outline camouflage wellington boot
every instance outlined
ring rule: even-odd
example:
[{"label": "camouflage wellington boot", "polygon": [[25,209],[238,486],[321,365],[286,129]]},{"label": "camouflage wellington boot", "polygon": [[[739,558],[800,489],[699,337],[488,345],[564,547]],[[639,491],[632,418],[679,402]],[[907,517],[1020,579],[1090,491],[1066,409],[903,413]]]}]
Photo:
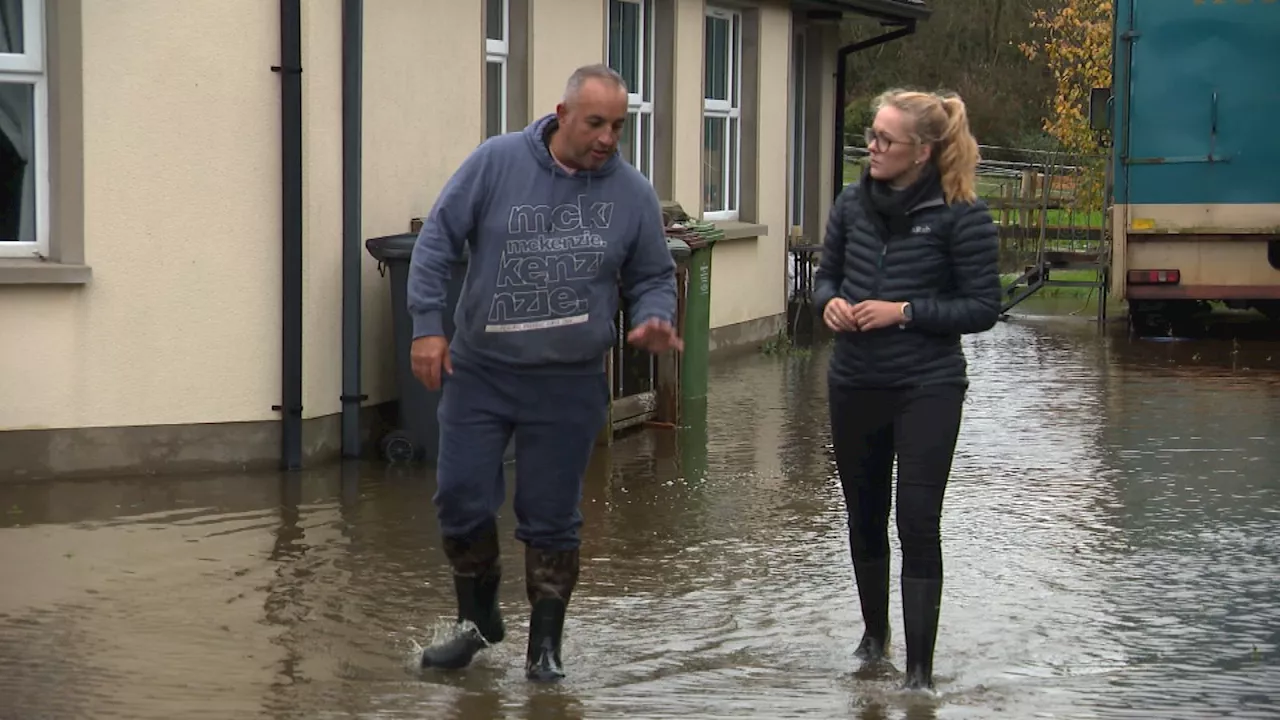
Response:
[{"label": "camouflage wellington boot", "polygon": [[577,549],[562,551],[551,551],[526,548],[526,581],[528,598],[532,607],[530,620],[526,667],[527,679],[537,682],[554,682],[564,677],[560,651],[564,622],[567,606],[577,581],[579,572],[579,553]]},{"label": "camouflage wellington boot", "polygon": [[489,524],[467,538],[444,538],[444,549],[452,567],[457,602],[459,631],[454,637],[424,650],[421,666],[442,669],[461,669],[469,665],[477,652],[504,639],[505,629],[497,600],[501,571],[496,524]]}]

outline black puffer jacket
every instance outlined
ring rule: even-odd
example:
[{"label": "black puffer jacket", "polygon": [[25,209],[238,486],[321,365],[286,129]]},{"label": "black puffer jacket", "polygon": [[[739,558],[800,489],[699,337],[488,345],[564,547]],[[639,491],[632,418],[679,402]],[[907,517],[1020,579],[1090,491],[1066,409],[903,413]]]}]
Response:
[{"label": "black puffer jacket", "polygon": [[911,303],[913,319],[903,327],[895,326],[871,331],[837,333],[829,380],[844,386],[887,388],[945,384],[968,386],[967,364],[960,342],[961,335],[989,330],[997,322],[1002,291],[998,270],[998,233],[984,202],[946,204],[937,173],[931,170],[910,187],[895,192],[864,174],[859,184],[846,187],[832,206],[815,283],[815,307],[820,317],[830,299],[840,297],[852,304],[869,299]]}]

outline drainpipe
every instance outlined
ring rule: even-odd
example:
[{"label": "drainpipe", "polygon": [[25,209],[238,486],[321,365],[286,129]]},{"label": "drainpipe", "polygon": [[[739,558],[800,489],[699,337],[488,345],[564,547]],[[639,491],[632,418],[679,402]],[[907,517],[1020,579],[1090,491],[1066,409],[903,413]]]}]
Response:
[{"label": "drainpipe", "polygon": [[351,459],[360,457],[360,430],[359,413],[366,396],[361,393],[361,280],[362,264],[361,245],[362,223],[362,70],[363,0],[343,0],[342,11],[342,147],[343,171],[342,335],[341,453],[343,458]]},{"label": "drainpipe", "polygon": [[[853,54],[890,41],[913,34],[916,29],[916,22],[913,18],[898,23],[898,29],[864,40],[842,46],[837,52],[834,150],[833,175],[833,197],[838,197],[844,186],[845,109],[847,102],[847,58]],[[894,26],[886,22],[886,26]]]},{"label": "drainpipe", "polygon": [[282,224],[282,403],[272,408],[281,413],[281,467],[284,471],[301,469],[302,425],[303,299],[303,218],[301,17],[300,0],[280,0],[281,64],[271,68],[281,75]]}]

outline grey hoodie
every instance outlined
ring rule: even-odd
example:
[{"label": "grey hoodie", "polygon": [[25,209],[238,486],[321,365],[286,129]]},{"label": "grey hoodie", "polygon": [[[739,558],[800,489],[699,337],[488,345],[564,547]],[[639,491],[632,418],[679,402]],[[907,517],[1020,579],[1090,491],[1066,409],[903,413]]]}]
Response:
[{"label": "grey hoodie", "polygon": [[654,317],[674,323],[676,304],[673,261],[666,244],[659,201],[650,183],[634,168],[615,155],[596,171],[565,172],[553,159],[546,144],[557,118],[548,114],[520,132],[491,138],[473,151],[443,189],[422,228],[413,250],[408,282],[408,304],[415,338],[444,334],[442,318],[450,261],[469,249],[467,276],[454,317],[457,329],[451,345],[451,358],[518,369],[558,372],[599,372],[606,352],[616,339],[619,286],[629,302],[632,326]]}]

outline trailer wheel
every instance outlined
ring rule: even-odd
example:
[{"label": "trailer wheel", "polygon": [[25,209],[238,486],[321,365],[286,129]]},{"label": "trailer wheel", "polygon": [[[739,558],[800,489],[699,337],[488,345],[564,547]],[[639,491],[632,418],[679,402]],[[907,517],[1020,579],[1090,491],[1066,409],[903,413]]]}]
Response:
[{"label": "trailer wheel", "polygon": [[1139,337],[1176,336],[1183,336],[1191,334],[1196,316],[1210,309],[1206,302],[1195,300],[1182,300],[1162,301],[1142,300],[1129,302],[1129,326],[1132,334]]},{"label": "trailer wheel", "polygon": [[1258,300],[1253,302],[1252,306],[1273,322],[1280,322],[1280,300]]}]

